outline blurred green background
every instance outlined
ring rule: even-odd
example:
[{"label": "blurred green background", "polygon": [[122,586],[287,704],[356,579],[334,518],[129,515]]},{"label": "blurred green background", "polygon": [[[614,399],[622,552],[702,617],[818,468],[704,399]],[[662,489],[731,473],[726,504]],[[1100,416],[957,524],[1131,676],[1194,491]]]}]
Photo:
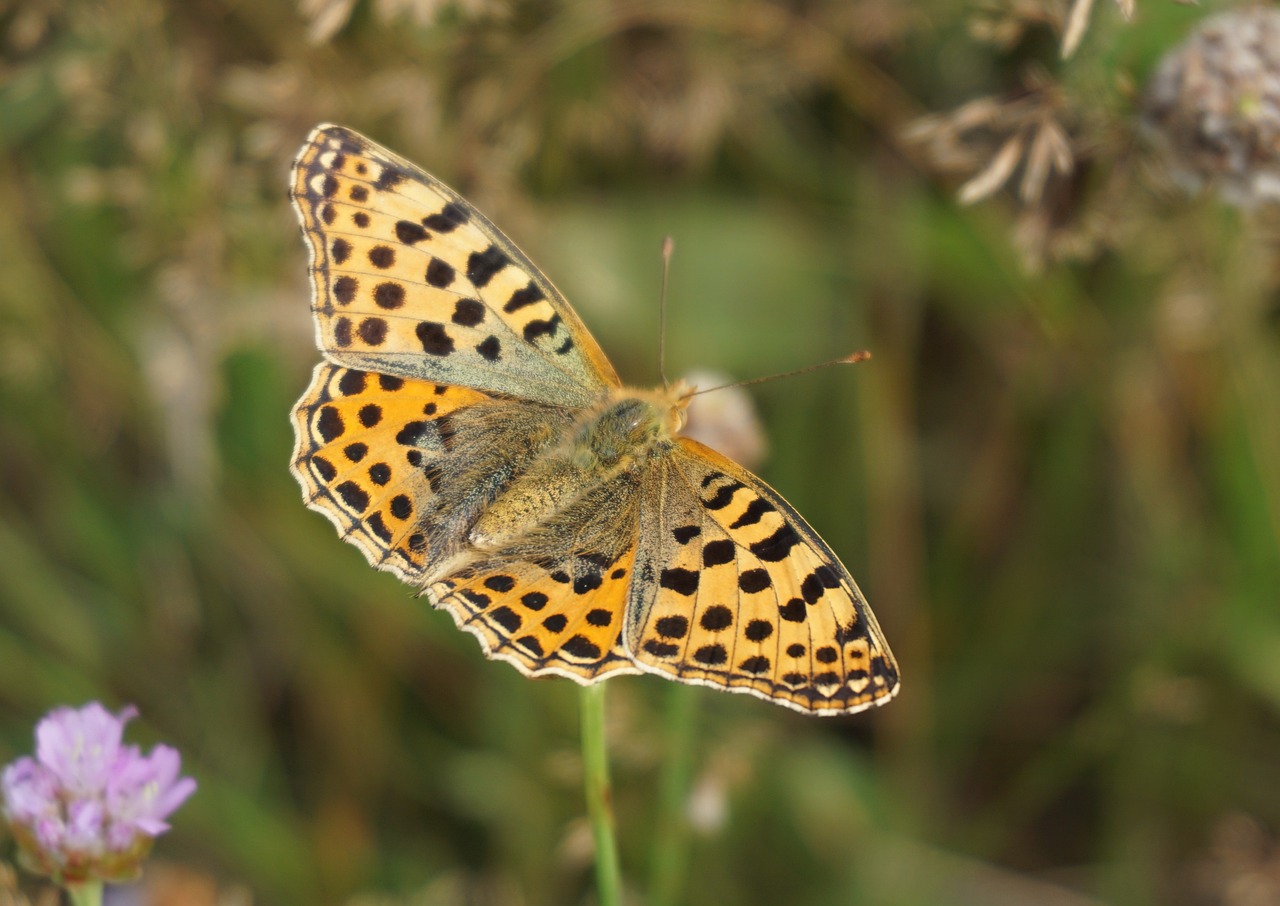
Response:
[{"label": "blurred green background", "polygon": [[[159,845],[154,902],[549,904],[593,902],[573,684],[525,680],[337,538],[289,478],[289,411],[315,363],[303,242],[284,194],[289,161],[311,127],[325,120],[355,127],[447,180],[499,223],[569,296],[628,382],[656,383],[660,238],[677,238],[668,316],[668,371],[708,366],[745,378],[871,348],[873,362],[754,387],[773,454],[760,471],[812,521],[859,579],[901,662],[904,691],[887,708],[850,718],[817,721],[759,701],[635,676],[610,682],[609,727],[624,875],[636,904],[667,885],[686,904],[1255,904],[1280,902],[1280,236],[1269,216],[1177,196],[1149,170],[1133,127],[1138,91],[1161,54],[1213,7],[1140,0],[1135,22],[1100,2],[1078,54],[1058,60],[1064,2],[429,0],[6,0],[0,3],[0,762],[30,751],[34,721],[56,703],[138,704],[137,740],[178,745],[201,788]],[[1071,136],[1078,166],[1032,204],[1009,189],[968,208],[955,201],[961,179],[907,135],[912,121],[982,96],[1040,98]],[[674,826],[661,812],[658,790],[674,782],[686,804]],[[688,746],[688,789],[680,787],[680,746]],[[693,738],[672,731],[692,710]]]}]

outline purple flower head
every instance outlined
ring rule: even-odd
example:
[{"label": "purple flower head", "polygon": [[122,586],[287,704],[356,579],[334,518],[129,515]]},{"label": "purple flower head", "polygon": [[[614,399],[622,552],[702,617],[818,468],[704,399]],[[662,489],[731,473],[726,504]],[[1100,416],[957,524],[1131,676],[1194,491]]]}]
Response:
[{"label": "purple flower head", "polygon": [[115,716],[95,702],[78,709],[58,708],[45,717],[36,728],[37,758],[22,757],[0,773],[0,797],[3,801],[3,813],[32,867],[61,881],[120,880],[135,876],[155,837],[169,828],[165,819],[196,790],[193,779],[180,776],[180,757],[176,750],[160,744],[144,757],[136,746],[122,745],[123,727],[138,712],[128,707]]}]

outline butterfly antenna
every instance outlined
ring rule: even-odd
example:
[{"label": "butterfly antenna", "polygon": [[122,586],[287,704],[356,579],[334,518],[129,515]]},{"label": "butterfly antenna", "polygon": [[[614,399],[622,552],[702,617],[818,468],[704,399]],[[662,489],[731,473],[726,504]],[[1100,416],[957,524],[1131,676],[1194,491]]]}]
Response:
[{"label": "butterfly antenna", "polygon": [[705,389],[697,389],[687,394],[686,398],[729,388],[746,386],[779,379],[793,377],[836,365],[852,364],[871,359],[872,355],[869,351],[861,350],[833,360],[786,372],[739,381],[729,383]]},{"label": "butterfly antenna", "polygon": [[665,373],[665,315],[669,269],[674,250],[674,241],[672,237],[668,236],[663,239],[662,250],[662,257],[663,261],[659,320],[660,333],[659,342],[659,369],[664,389],[670,386]]}]

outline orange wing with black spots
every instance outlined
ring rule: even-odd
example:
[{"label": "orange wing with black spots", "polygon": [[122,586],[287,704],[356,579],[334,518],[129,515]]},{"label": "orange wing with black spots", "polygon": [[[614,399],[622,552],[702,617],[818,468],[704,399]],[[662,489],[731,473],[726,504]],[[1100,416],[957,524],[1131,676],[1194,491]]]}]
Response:
[{"label": "orange wing with black spots", "polygon": [[898,690],[898,669],[875,618],[851,576],[826,544],[779,494],[746,469],[695,441],[683,437],[670,457],[651,475],[641,503],[642,543],[636,572],[653,578],[633,589],[625,645],[643,669],[683,681],[744,692],[809,713],[825,715],[855,712],[890,699]]},{"label": "orange wing with black spots", "polygon": [[424,437],[440,438],[440,429],[453,413],[488,399],[484,394],[464,388],[428,384],[395,376],[338,367],[325,363],[316,367],[310,387],[293,410],[296,442],[292,470],[303,487],[306,504],[331,519],[342,537],[357,546],[373,566],[390,571],[406,582],[420,582],[429,553],[426,534],[421,530],[421,516],[437,496],[432,486],[447,453],[444,443],[425,443]]},{"label": "orange wing with black spots", "polygon": [[558,674],[586,684],[608,674],[640,672],[622,643],[630,590],[633,586],[639,529],[639,476],[626,472],[582,490],[581,495],[542,522],[536,529],[495,551],[471,550],[455,560],[439,579],[428,582],[426,591],[433,603],[449,612],[460,627],[477,635],[489,656],[507,660],[529,675]]},{"label": "orange wing with black spots", "polygon": [[511,241],[467,201],[421,169],[350,129],[324,124],[313,131],[293,165],[290,192],[309,247],[318,345],[332,362],[350,367],[493,392],[564,406],[584,406],[598,400],[619,381],[607,358],[563,296]]},{"label": "orange wing with black spots", "polygon": [[608,675],[640,672],[620,642],[635,550],[631,548],[616,560],[606,563],[603,557],[593,558],[590,552],[539,565],[527,560],[499,558],[480,567],[471,567],[431,585],[427,592],[435,604],[450,613],[459,627],[477,636],[487,656],[512,663],[528,676],[557,675],[588,683]]}]

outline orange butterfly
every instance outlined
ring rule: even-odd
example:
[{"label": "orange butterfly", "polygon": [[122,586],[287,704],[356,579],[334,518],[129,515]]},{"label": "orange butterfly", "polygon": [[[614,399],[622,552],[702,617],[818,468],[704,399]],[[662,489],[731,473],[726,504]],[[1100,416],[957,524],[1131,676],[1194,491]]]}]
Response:
[{"label": "orange butterfly", "polygon": [[566,300],[516,246],[463,198],[412,164],[349,129],[324,124],[312,132],[293,166],[290,191],[309,246],[318,345],[325,357],[292,414],[297,440],[292,466],[309,506],[326,515],[372,564],[413,585],[479,639],[486,653],[532,675],[557,674],[585,684],[616,674],[645,672],[758,696],[811,714],[851,713],[890,700],[899,687],[898,668],[873,615],[847,570],[801,517],[761,479],[709,448],[679,434],[690,393],[682,387],[642,391],[622,386],[611,364]]}]

